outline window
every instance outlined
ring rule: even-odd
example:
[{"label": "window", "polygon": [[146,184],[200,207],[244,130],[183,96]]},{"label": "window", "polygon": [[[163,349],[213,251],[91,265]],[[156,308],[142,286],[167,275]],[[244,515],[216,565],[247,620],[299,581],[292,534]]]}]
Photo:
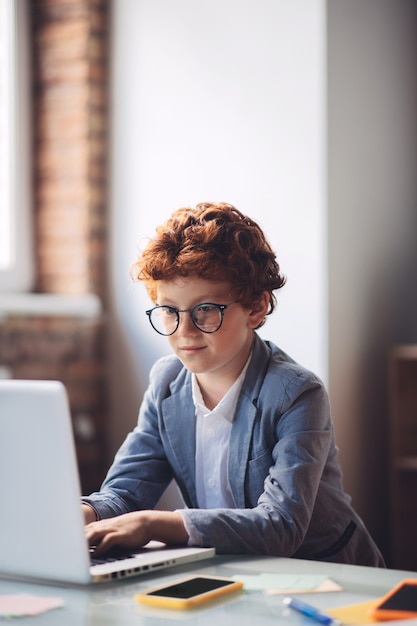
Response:
[{"label": "window", "polygon": [[32,217],[31,213],[32,197],[31,181],[30,96],[29,55],[28,0],[16,1],[0,0],[0,191],[0,291],[18,292],[31,290],[33,279]]}]

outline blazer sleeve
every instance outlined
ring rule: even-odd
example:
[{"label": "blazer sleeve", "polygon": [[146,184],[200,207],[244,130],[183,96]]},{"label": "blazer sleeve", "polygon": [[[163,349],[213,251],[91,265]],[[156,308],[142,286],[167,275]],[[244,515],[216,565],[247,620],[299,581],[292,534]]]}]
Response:
[{"label": "blazer sleeve", "polygon": [[[139,414],[137,426],[128,435],[118,451],[103,483],[100,490],[82,498],[82,501],[92,506],[96,512],[98,519],[108,518],[136,510],[153,509],[173,477],[172,468],[166,456],[162,440],[160,436],[158,410],[158,398],[169,386],[170,359],[164,358],[155,364],[150,373],[150,383],[144,395]],[[175,372],[179,368],[175,362]]]}]

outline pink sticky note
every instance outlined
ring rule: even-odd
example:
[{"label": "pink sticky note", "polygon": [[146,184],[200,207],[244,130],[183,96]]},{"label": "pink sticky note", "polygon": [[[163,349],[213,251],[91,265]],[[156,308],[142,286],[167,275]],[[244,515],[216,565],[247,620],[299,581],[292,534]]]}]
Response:
[{"label": "pink sticky note", "polygon": [[26,595],[0,595],[0,616],[6,617],[19,616],[35,616],[52,609],[58,608],[64,606],[64,601],[60,598],[45,597]]}]

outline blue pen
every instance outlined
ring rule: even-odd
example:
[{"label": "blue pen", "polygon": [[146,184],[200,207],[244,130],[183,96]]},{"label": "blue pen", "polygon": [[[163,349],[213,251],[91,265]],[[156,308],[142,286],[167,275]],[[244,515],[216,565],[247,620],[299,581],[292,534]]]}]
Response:
[{"label": "blue pen", "polygon": [[340,621],[335,619],[328,615],[324,614],[314,607],[298,600],[288,597],[283,598],[283,603],[289,608],[299,613],[300,614],[309,618],[315,622],[324,626],[335,626],[340,625]]}]

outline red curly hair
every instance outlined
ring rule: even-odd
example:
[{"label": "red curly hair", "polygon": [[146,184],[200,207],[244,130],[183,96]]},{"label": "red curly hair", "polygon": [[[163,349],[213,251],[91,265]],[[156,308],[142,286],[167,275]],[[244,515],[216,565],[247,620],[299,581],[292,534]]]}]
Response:
[{"label": "red curly hair", "polygon": [[143,281],[152,301],[156,303],[158,281],[193,276],[212,281],[226,281],[230,282],[238,300],[245,308],[252,308],[265,291],[269,292],[269,315],[274,309],[277,301],[272,291],[282,287],[285,283],[275,256],[260,227],[251,219],[229,204],[200,203],[194,208],[181,208],[175,211],[167,221],[156,229],[156,235],[148,244],[138,259],[131,265],[131,275],[134,281]]}]

